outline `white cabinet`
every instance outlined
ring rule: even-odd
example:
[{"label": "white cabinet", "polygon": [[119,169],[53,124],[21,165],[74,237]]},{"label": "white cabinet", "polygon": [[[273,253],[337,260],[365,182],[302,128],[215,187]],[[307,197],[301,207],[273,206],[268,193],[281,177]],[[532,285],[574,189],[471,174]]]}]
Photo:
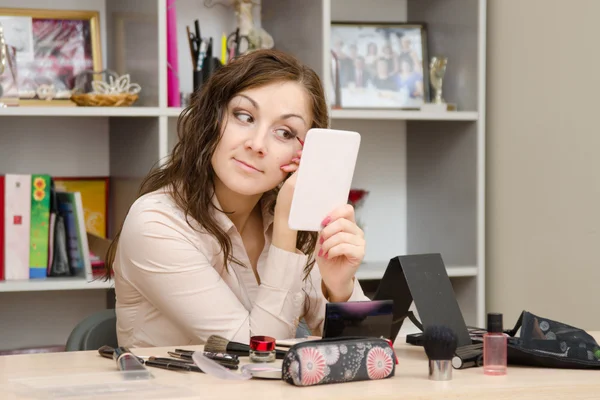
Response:
[{"label": "white cabinet", "polygon": [[[446,264],[460,305],[468,324],[484,326],[485,218],[485,88],[486,0],[262,0],[262,25],[275,39],[277,48],[293,53],[313,68],[328,82],[330,40],[329,25],[331,21],[423,22],[427,23],[429,55],[446,55],[450,59],[444,82],[444,98],[459,105],[459,111],[440,114],[415,111],[377,110],[331,110],[331,124],[333,128],[358,130],[363,136],[354,183],[355,187],[370,190],[364,210],[368,245],[365,265],[359,272],[359,278],[374,279],[382,275],[388,260],[396,255],[430,252],[440,252]],[[121,224],[145,174],[166,157],[177,139],[176,124],[180,109],[167,108],[166,17],[166,0],[106,0],[0,0],[0,7],[100,10],[103,61],[106,67],[119,73],[130,73],[132,80],[142,86],[141,99],[131,108],[26,107],[0,109],[0,174],[44,172],[61,176],[111,176],[110,232],[114,233]],[[76,322],[105,305],[105,290],[110,284],[48,280],[43,282],[0,282],[0,317],[4,321],[0,349],[63,343]],[[180,0],[176,2],[179,28],[178,42],[181,91],[191,92],[191,65],[184,27],[198,17],[204,34],[212,36],[218,51],[221,34],[232,32],[235,21],[233,10],[219,5],[207,9],[201,0]]]}]

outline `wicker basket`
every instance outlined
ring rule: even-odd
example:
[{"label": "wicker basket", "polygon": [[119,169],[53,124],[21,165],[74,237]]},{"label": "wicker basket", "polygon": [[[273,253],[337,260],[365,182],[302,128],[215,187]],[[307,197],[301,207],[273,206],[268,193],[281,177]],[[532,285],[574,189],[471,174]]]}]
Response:
[{"label": "wicker basket", "polygon": [[136,94],[73,94],[70,99],[79,106],[104,107],[124,107],[129,106],[136,102],[139,96]]}]

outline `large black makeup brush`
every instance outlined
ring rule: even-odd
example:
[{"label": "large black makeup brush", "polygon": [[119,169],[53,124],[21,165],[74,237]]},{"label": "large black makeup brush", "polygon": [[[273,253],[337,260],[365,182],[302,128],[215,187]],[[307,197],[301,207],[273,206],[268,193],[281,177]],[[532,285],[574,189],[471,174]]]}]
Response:
[{"label": "large black makeup brush", "polygon": [[[218,335],[212,335],[208,337],[208,338],[204,346],[204,352],[223,353],[234,354],[240,356],[249,356],[250,349],[249,345],[237,342],[230,341],[225,338]],[[285,358],[287,351],[276,349],[276,358],[281,359]]]},{"label": "large black makeup brush", "polygon": [[433,325],[426,328],[423,334],[424,348],[429,361],[429,379],[439,381],[448,380],[452,380],[452,365],[451,361],[457,348],[457,338],[453,330],[445,326],[437,325]]}]

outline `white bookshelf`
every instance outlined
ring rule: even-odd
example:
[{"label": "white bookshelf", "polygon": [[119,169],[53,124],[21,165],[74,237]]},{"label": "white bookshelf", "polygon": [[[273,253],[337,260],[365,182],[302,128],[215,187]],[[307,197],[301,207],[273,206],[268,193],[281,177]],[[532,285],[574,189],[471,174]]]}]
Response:
[{"label": "white bookshelf", "polygon": [[473,111],[467,111],[445,112],[439,113],[433,112],[411,111],[381,110],[364,110],[342,109],[333,109],[330,114],[332,120],[352,119],[373,120],[413,120],[436,121],[477,121],[478,117],[478,113]]},{"label": "white bookshelf", "polygon": [[97,280],[89,282],[81,278],[47,278],[49,279],[29,280],[7,281],[0,282],[0,293],[17,292],[57,291],[72,290],[82,290],[105,289],[109,289],[114,287],[114,283],[101,280]]},{"label": "white bookshelf", "polygon": [[166,110],[155,107],[70,107],[20,107],[0,108],[0,117],[7,117],[11,116],[18,117],[157,117],[166,114]]},{"label": "white bookshelf", "polygon": [[[398,255],[431,252],[441,253],[467,323],[483,327],[485,306],[485,84],[486,0],[262,0],[262,26],[275,37],[277,48],[290,52],[317,71],[327,83],[329,63],[329,25],[331,21],[423,21],[427,23],[430,55],[445,53],[450,59],[444,85],[444,97],[460,106],[457,112],[431,113],[416,111],[335,109],[330,112],[332,128],[359,130],[363,137],[353,186],[371,191],[365,205],[367,256],[357,275],[360,280],[376,280],[382,276],[389,259]],[[182,109],[167,107],[166,24],[166,1],[162,0],[0,0],[0,7],[100,10],[103,65],[121,74],[129,71],[132,81],[143,86],[139,101],[133,107],[113,108],[52,107],[0,108],[0,174],[45,172],[60,176],[111,176],[110,234],[118,228],[135,198],[139,183],[149,170],[164,160],[177,140],[176,123]],[[77,321],[104,306],[106,291],[112,283],[62,279],[0,283],[0,318],[12,317],[0,337],[0,349],[34,345],[62,343]],[[233,32],[235,19],[233,10],[218,6],[208,9],[198,0],[177,0],[178,29],[180,89],[189,93],[193,82],[184,26],[199,18],[204,36],[212,36],[217,44],[222,32]],[[42,331],[34,320],[38,317],[50,321]],[[119,23],[127,29],[117,37],[114,30]]]}]

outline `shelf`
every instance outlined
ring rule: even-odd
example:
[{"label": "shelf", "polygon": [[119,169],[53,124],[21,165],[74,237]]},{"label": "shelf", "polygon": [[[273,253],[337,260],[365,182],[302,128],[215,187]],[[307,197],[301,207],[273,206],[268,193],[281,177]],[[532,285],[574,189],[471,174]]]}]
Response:
[{"label": "shelf", "polygon": [[[79,278],[49,278],[42,280],[0,281],[0,292],[52,291],[59,290],[78,290],[107,289],[113,287],[113,283],[100,280],[89,282]],[[368,262],[360,266],[355,276],[360,280],[376,280],[381,279],[388,265],[387,261],[379,262]],[[448,276],[452,278],[461,277],[473,277],[477,275],[477,267],[471,266],[451,266],[447,268]]]},{"label": "shelf", "polygon": [[[382,261],[378,262],[366,262],[360,266],[356,274],[356,278],[360,280],[376,280],[381,279],[388,265],[388,261]],[[467,277],[472,277],[477,276],[477,267],[473,266],[449,266],[446,268],[449,278]]]},{"label": "shelf", "polygon": [[[0,108],[0,116],[53,116],[76,117],[156,117],[160,116],[177,117],[181,114],[183,108],[135,107],[69,107],[49,106],[47,107],[16,107]],[[363,110],[337,109],[331,111],[331,119],[392,120],[425,120],[460,121],[477,121],[479,113],[466,111],[438,113],[415,111],[387,110]]]},{"label": "shelf", "polygon": [[20,292],[43,291],[72,290],[108,289],[113,287],[113,281],[106,282],[100,279],[90,282],[88,282],[81,278],[46,278],[46,279],[6,281],[0,281],[0,293],[5,292]]},{"label": "shelf", "polygon": [[330,113],[332,119],[352,119],[375,120],[430,120],[453,121],[478,121],[478,112],[472,111],[459,111],[438,113],[432,112],[394,110],[376,110],[332,109]]},{"label": "shelf", "polygon": [[182,108],[171,107],[167,108],[165,115],[169,117],[179,117],[179,116],[183,110],[183,108]]},{"label": "shelf", "polygon": [[14,107],[0,108],[0,117],[5,116],[49,116],[53,117],[57,116],[70,117],[158,117],[161,113],[161,109],[157,107],[71,107],[50,106],[46,107]]},{"label": "shelf", "polygon": [[[439,113],[431,112],[392,110],[372,110],[334,109],[330,111],[331,119],[352,119],[375,120],[425,120],[460,121],[478,121],[478,112],[470,111],[463,111]],[[163,114],[172,117],[178,117],[184,108],[167,108]]]}]

